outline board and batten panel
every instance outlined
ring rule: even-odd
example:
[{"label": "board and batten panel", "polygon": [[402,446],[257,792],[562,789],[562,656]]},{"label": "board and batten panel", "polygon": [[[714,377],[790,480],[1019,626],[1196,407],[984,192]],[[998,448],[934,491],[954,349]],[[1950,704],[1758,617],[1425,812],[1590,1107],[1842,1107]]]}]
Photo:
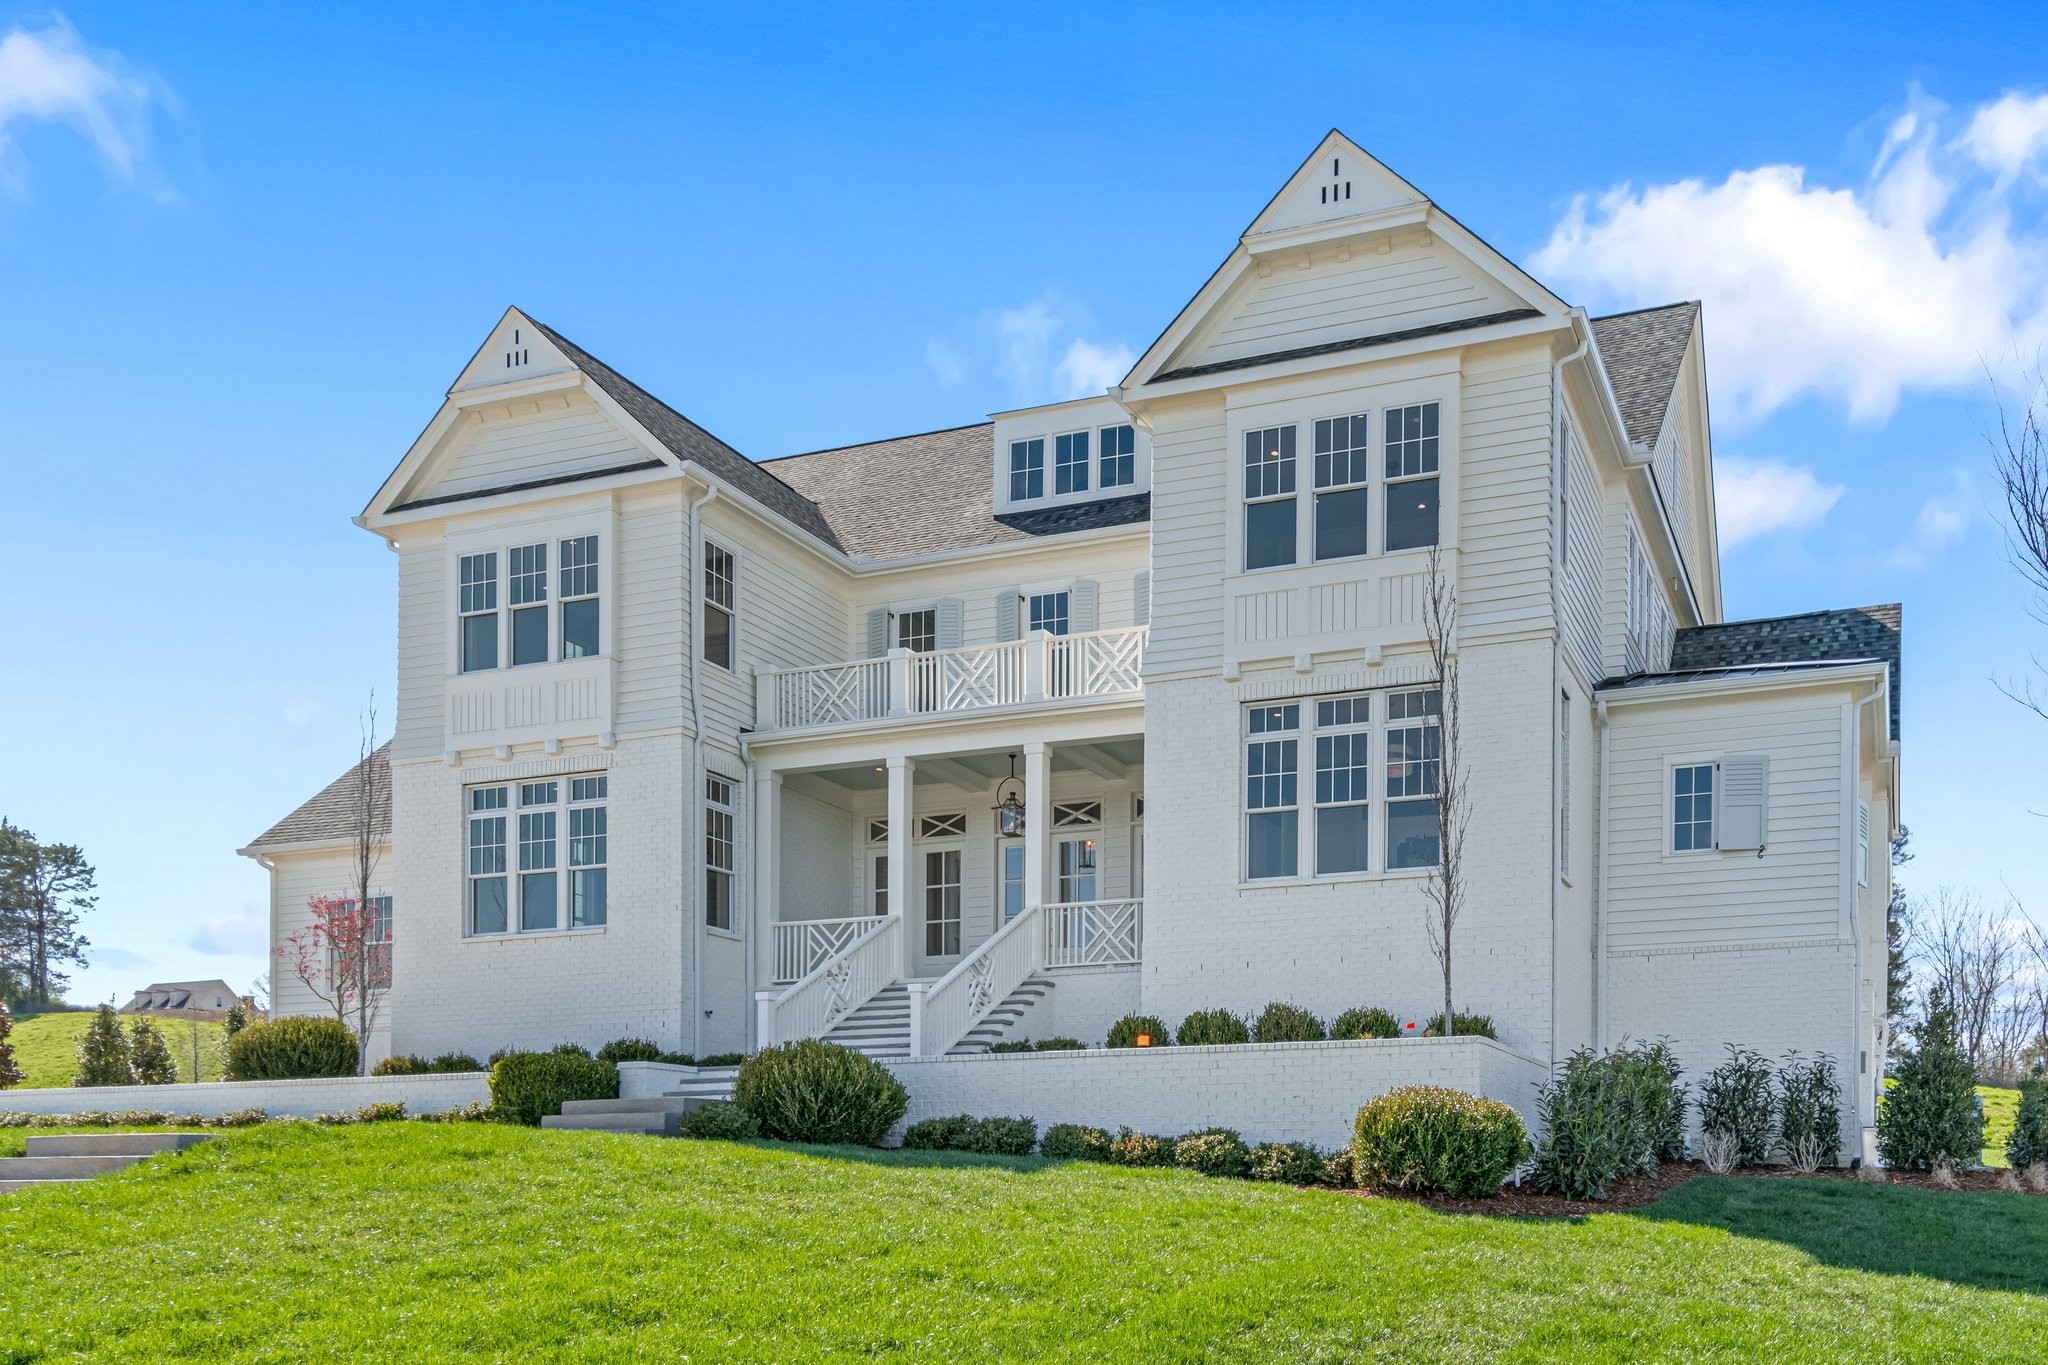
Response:
[{"label": "board and batten panel", "polygon": [[614,467],[654,457],[582,394],[545,394],[489,405],[470,411],[448,439],[450,448],[430,486],[420,488],[413,496],[440,496],[508,486],[560,475]]},{"label": "board and batten panel", "polygon": [[684,565],[686,532],[682,496],[679,488],[660,488],[622,496],[618,503],[609,577],[615,597],[611,618],[616,638],[605,647],[617,660],[616,728],[626,732],[686,724],[688,717],[686,662],[689,622]]},{"label": "board and batten panel", "polygon": [[[1833,939],[1841,933],[1845,827],[1844,709],[1850,694],[1842,689],[1761,692],[1746,698],[1624,706],[1611,708],[1607,845],[1609,946],[1616,951]],[[1768,754],[1770,763],[1767,845],[1764,851],[1670,855],[1667,765],[1678,757],[1708,762],[1715,754]]]},{"label": "board and batten panel", "polygon": [[1224,596],[1218,589],[1230,567],[1225,564],[1226,518],[1231,515],[1230,481],[1233,465],[1225,448],[1226,416],[1220,397],[1206,396],[1201,400],[1164,407],[1154,414],[1152,521],[1152,617],[1147,646],[1147,672],[1173,672],[1214,666],[1221,654],[1224,636]]},{"label": "board and batten panel", "polygon": [[1550,373],[1546,350],[1532,348],[1510,354],[1467,359],[1463,377],[1459,455],[1459,610],[1461,635],[1470,638],[1547,626],[1550,621],[1551,486]]},{"label": "board and batten panel", "polygon": [[1563,476],[1566,489],[1565,540],[1560,589],[1564,618],[1562,625],[1566,645],[1583,678],[1593,681],[1605,676],[1601,654],[1601,620],[1602,578],[1601,567],[1602,504],[1597,476],[1574,422],[1566,420]]},{"label": "board and batten panel", "polygon": [[421,528],[406,535],[399,545],[398,597],[397,704],[392,746],[394,758],[440,755],[445,746],[446,679],[450,666],[448,654],[454,608],[450,595],[444,537],[437,528]]}]

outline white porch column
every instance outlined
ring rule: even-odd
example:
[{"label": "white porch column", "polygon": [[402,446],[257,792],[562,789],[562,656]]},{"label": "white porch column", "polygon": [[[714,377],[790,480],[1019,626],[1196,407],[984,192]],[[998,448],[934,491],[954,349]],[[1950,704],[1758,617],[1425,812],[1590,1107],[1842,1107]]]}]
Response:
[{"label": "white porch column", "polygon": [[886,760],[888,783],[887,814],[887,846],[888,868],[887,905],[888,913],[901,919],[900,936],[903,958],[900,975],[906,979],[913,974],[916,948],[908,915],[913,811],[912,793],[914,766],[908,756],[888,756]]},{"label": "white porch column", "polygon": [[753,987],[767,986],[774,980],[777,945],[776,923],[780,913],[780,829],[783,777],[779,771],[757,772],[754,783],[753,840],[752,870],[755,958]]},{"label": "white porch column", "polygon": [[1052,779],[1051,750],[1046,742],[1030,741],[1023,744],[1025,799],[1025,832],[1024,901],[1027,909],[1046,903]]}]

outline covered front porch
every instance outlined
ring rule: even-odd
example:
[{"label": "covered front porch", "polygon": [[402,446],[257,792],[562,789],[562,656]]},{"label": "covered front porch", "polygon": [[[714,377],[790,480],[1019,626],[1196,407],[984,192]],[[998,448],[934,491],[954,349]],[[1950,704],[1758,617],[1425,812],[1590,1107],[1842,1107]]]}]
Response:
[{"label": "covered front porch", "polygon": [[1041,989],[1077,973],[1128,972],[1132,998],[1143,937],[1144,825],[1142,708],[1134,704],[1050,717],[992,717],[961,724],[901,723],[864,735],[750,745],[754,774],[755,1045],[851,1030],[885,1054],[919,1056],[985,1046],[1006,1026],[1021,1036],[1046,1033]]}]

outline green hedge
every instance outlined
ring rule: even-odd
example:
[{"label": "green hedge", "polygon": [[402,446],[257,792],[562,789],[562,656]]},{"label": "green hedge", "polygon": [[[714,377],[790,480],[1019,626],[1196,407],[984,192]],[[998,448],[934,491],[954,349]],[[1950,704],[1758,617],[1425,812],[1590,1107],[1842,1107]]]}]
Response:
[{"label": "green hedge", "polygon": [[1225,1009],[1194,1011],[1184,1019],[1176,1036],[1179,1045],[1190,1046],[1242,1044],[1250,1041],[1250,1032],[1245,1020]]},{"label": "green hedge", "polygon": [[615,1064],[557,1049],[547,1053],[516,1053],[505,1057],[492,1066],[489,1082],[493,1111],[501,1121],[536,1127],[543,1116],[559,1114],[566,1101],[614,1099],[618,1094],[618,1073]]},{"label": "green hedge", "polygon": [[1313,1146],[1299,1143],[1282,1142],[1264,1144],[1250,1149],[1245,1174],[1251,1179],[1301,1186],[1325,1183],[1329,1178],[1327,1163]]},{"label": "green hedge", "polygon": [[662,1049],[650,1040],[628,1038],[615,1040],[600,1047],[595,1054],[597,1059],[614,1063],[626,1061],[661,1061],[664,1056]]},{"label": "green hedge", "polygon": [[1155,1016],[1133,1014],[1125,1016],[1114,1023],[1109,1031],[1105,1046],[1109,1048],[1136,1048],[1139,1034],[1148,1034],[1151,1038],[1151,1046],[1158,1047],[1172,1046],[1174,1040],[1164,1021]]},{"label": "green hedge", "polygon": [[1045,1130],[1040,1145],[1041,1154],[1049,1158],[1106,1162],[1112,1159],[1113,1138],[1102,1129],[1072,1124],[1057,1124]]},{"label": "green hedge", "polygon": [[1399,1037],[1401,1032],[1399,1020],[1386,1010],[1375,1007],[1348,1009],[1337,1017],[1330,1028],[1330,1037],[1334,1039],[1382,1039]]},{"label": "green hedge", "polygon": [[1223,1178],[1243,1178],[1248,1172],[1250,1151],[1235,1130],[1218,1129],[1182,1137],[1172,1145],[1173,1163],[1178,1166],[1207,1176]]},{"label": "green hedge", "polygon": [[1358,1111],[1354,1155],[1356,1176],[1407,1189],[1441,1191],[1465,1197],[1491,1194],[1527,1155],[1528,1143],[1520,1117],[1505,1103],[1443,1087],[1407,1086],[1378,1097]]},{"label": "green hedge", "polygon": [[354,1076],[358,1072],[359,1058],[356,1036],[338,1019],[308,1016],[285,1016],[250,1024],[227,1041],[226,1079],[236,1081],[324,1078]]},{"label": "green hedge", "polygon": [[1328,1035],[1323,1021],[1311,1012],[1285,1002],[1272,1002],[1262,1011],[1252,1029],[1253,1040],[1262,1043],[1317,1041],[1325,1039]]},{"label": "green hedge", "polygon": [[984,1154],[1018,1156],[1029,1155],[1037,1144],[1038,1130],[1032,1118],[976,1118],[963,1114],[956,1116],[923,1120],[906,1128],[902,1143],[903,1148],[915,1150],[953,1150]]},{"label": "green hedge", "polygon": [[742,1062],[735,1088],[735,1103],[758,1122],[764,1135],[786,1141],[826,1144],[876,1145],[907,1109],[907,1091],[883,1066],[857,1052],[812,1038],[759,1051]]},{"label": "green hedge", "polygon": [[760,1136],[760,1125],[748,1114],[729,1103],[714,1101],[694,1108],[682,1116],[679,1126],[679,1135],[686,1138],[740,1141],[755,1139]]}]

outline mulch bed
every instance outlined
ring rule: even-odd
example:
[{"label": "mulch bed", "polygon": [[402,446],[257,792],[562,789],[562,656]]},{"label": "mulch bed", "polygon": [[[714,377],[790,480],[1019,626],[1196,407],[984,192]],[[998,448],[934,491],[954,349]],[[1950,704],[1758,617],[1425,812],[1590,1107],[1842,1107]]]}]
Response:
[{"label": "mulch bed", "polygon": [[[1689,1181],[1711,1174],[1702,1162],[1691,1161],[1662,1164],[1655,1175],[1631,1177],[1619,1180],[1606,1201],[1575,1200],[1537,1192],[1531,1185],[1504,1185],[1497,1196],[1473,1199],[1382,1188],[1337,1191],[1356,1198],[1401,1200],[1446,1213],[1531,1218],[1567,1218],[1643,1207]],[[1784,1167],[1739,1170],[1727,1178],[1770,1180],[1856,1180],[1864,1177],[1845,1168],[1825,1169],[1809,1175]],[[1957,1172],[1955,1188],[1962,1191],[2014,1193],[2004,1184],[2005,1170],[1982,1169]],[[1943,1189],[1925,1172],[1885,1171],[1879,1183],[1925,1189]],[[2037,1195],[2023,1180],[2019,1193]]]}]

